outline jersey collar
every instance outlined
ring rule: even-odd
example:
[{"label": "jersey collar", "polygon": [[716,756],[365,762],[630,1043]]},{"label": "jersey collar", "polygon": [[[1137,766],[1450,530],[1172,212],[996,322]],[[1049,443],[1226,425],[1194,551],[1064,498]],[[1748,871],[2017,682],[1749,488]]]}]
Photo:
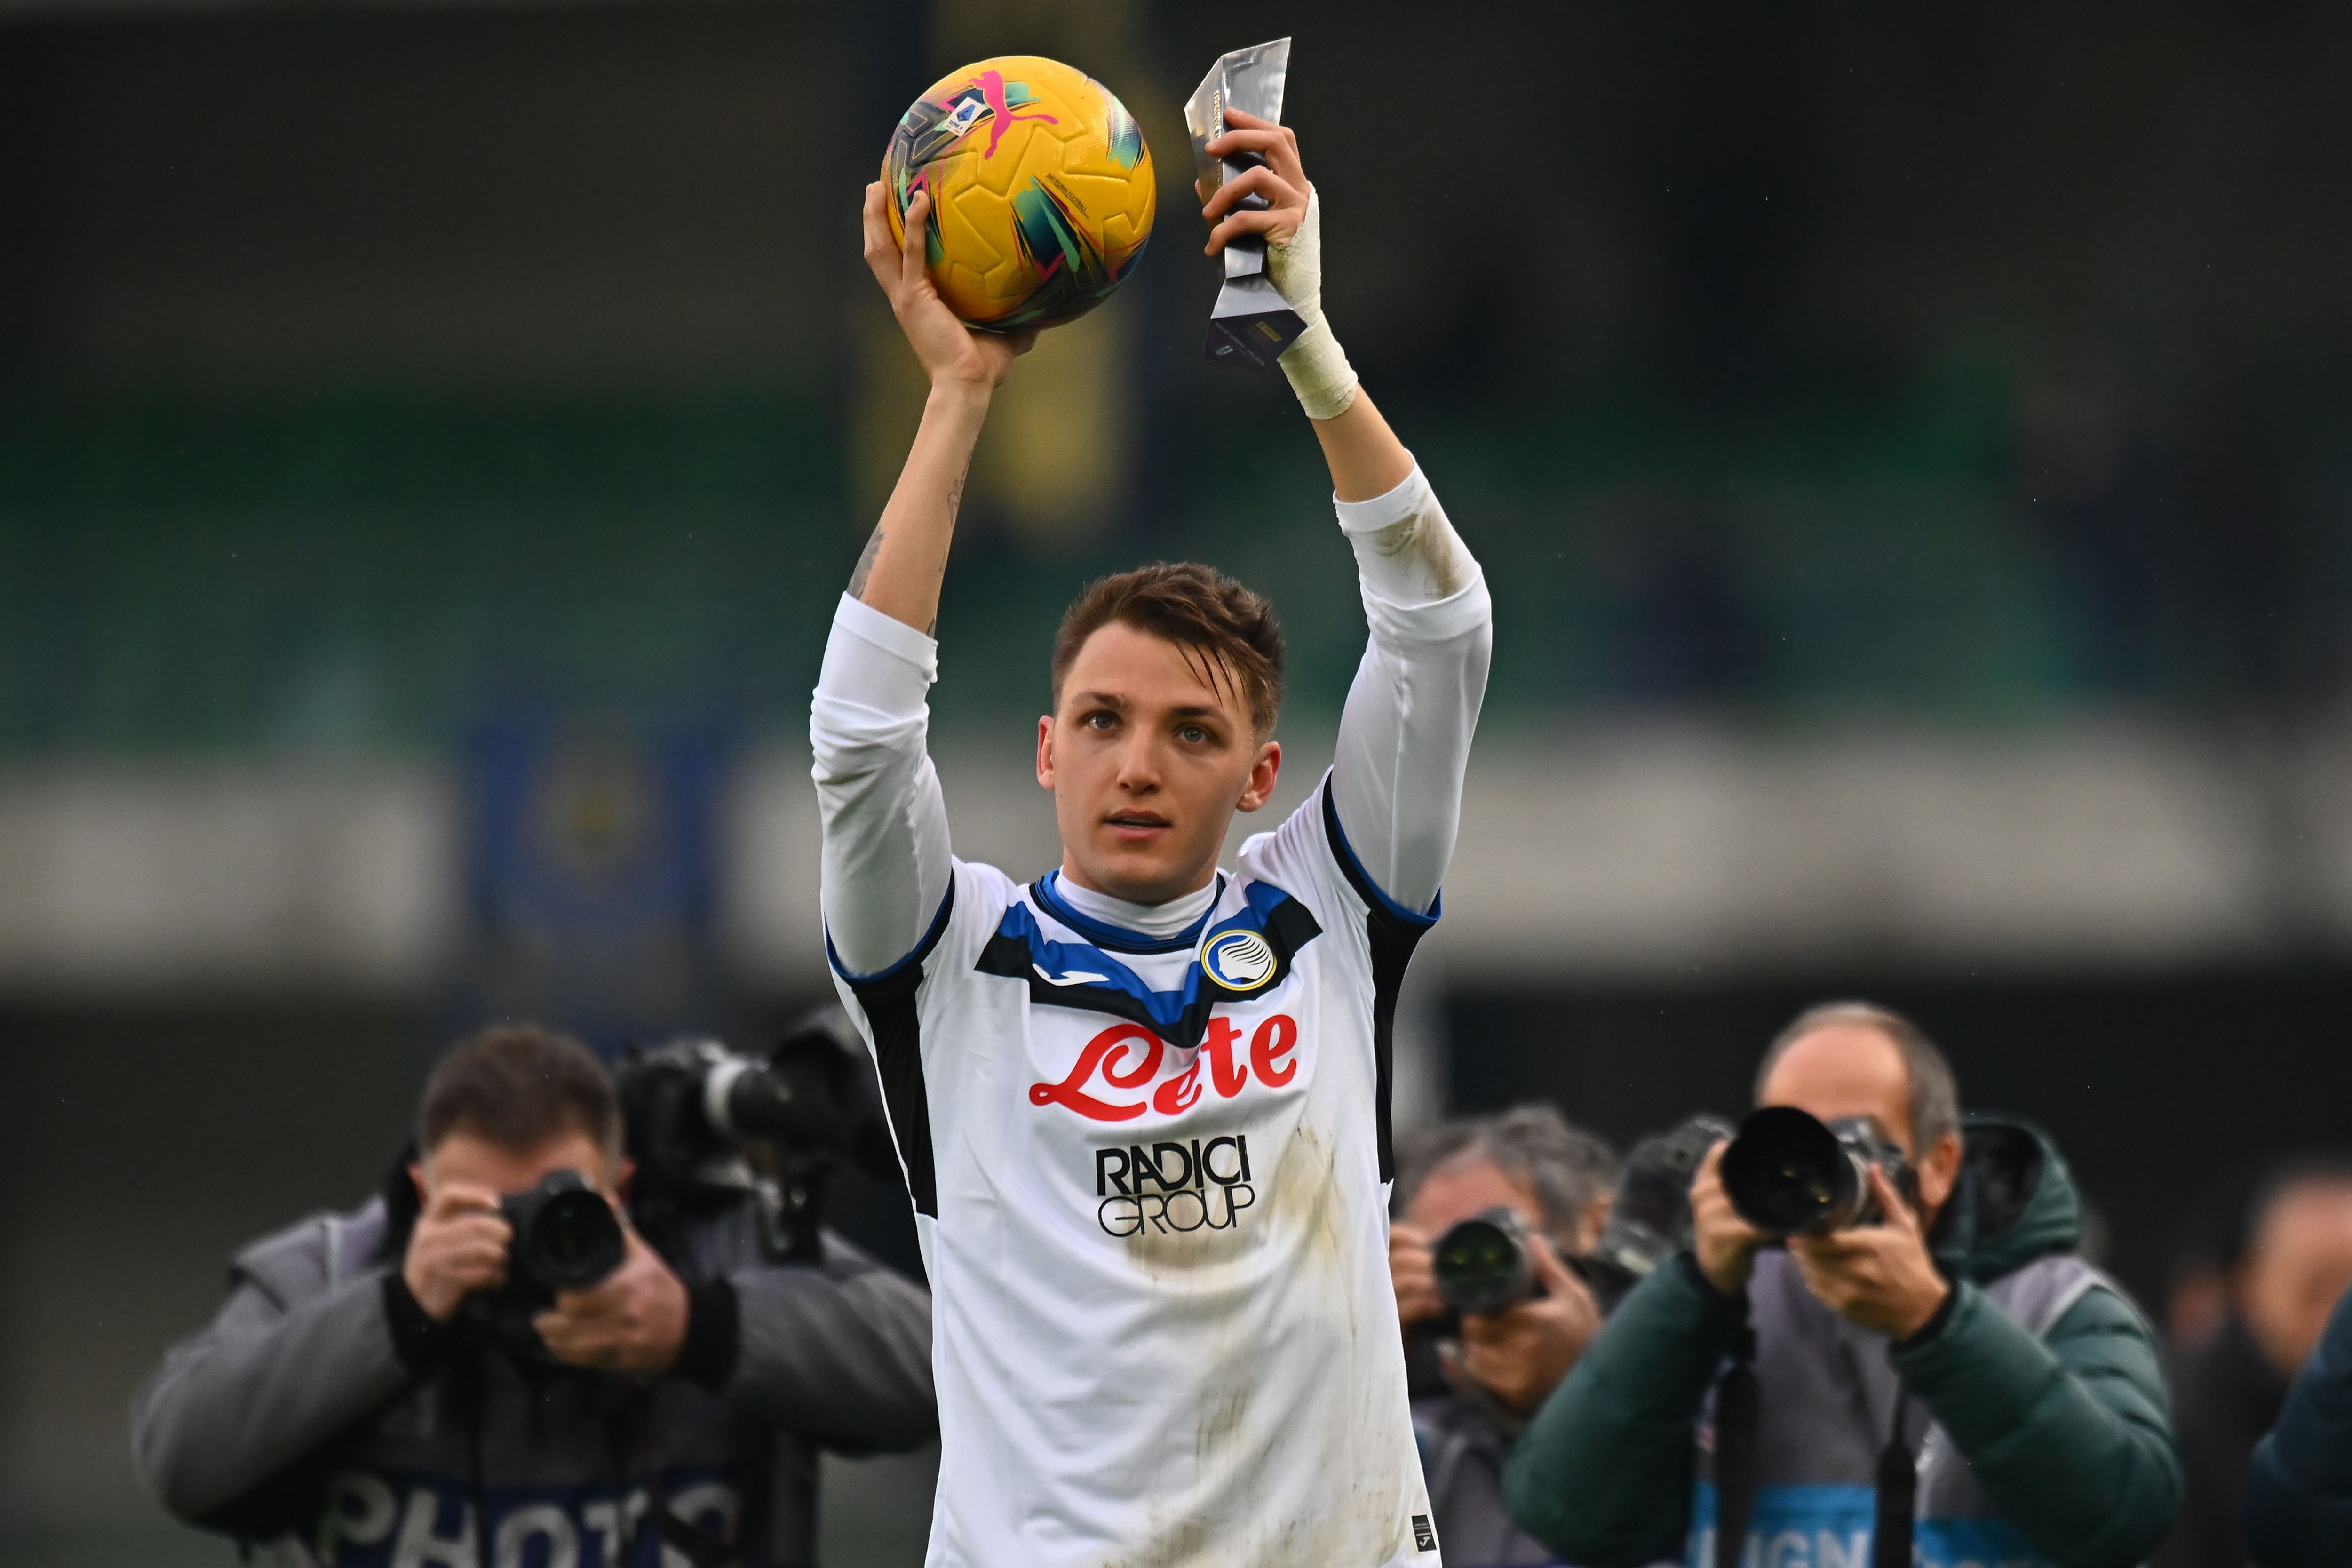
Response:
[{"label": "jersey collar", "polygon": [[1029,886],[1031,894],[1054,919],[1084,937],[1090,943],[1104,950],[1142,954],[1158,954],[1184,951],[1193,946],[1216,914],[1225,892],[1225,878],[1222,872],[1217,873],[1215,892],[1200,917],[1183,930],[1165,937],[1157,937],[1092,919],[1072,906],[1056,892],[1059,872],[1057,868]]}]

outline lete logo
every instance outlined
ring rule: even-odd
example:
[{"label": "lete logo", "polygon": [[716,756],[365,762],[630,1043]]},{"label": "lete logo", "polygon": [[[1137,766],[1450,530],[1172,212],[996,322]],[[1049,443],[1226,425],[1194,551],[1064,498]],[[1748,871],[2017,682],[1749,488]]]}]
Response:
[{"label": "lete logo", "polygon": [[1297,1025],[1288,1015],[1276,1014],[1264,1020],[1250,1037],[1245,1060],[1241,1052],[1241,1032],[1227,1017],[1212,1016],[1200,1053],[1183,1071],[1169,1079],[1146,1099],[1113,1100],[1094,1091],[1097,1082],[1108,1090],[1134,1091],[1154,1082],[1170,1048],[1153,1031],[1128,1022],[1105,1029],[1087,1043],[1066,1079],[1058,1083],[1033,1083],[1028,1093],[1034,1106],[1056,1104],[1095,1121],[1126,1121],[1140,1116],[1149,1109],[1171,1117],[1192,1108],[1203,1094],[1202,1067],[1208,1068],[1207,1085],[1222,1099],[1236,1096],[1253,1074],[1268,1088],[1284,1089],[1296,1078],[1297,1063],[1288,1058],[1297,1041]]}]

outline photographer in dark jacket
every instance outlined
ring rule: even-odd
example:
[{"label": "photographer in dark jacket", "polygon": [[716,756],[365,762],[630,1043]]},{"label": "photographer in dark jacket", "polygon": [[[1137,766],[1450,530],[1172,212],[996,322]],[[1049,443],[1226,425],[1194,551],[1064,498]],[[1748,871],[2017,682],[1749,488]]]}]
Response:
[{"label": "photographer in dark jacket", "polygon": [[2121,1291],[2074,1254],[2080,1212],[2064,1163],[2032,1128],[1977,1117],[1962,1123],[1950,1068],[1916,1026],[1882,1008],[1838,1003],[1807,1012],[1780,1035],[1760,1066],[1756,1100],[1832,1123],[1867,1117],[1916,1177],[1899,1188],[1878,1162],[1866,1172],[1878,1220],[1796,1237],[1772,1249],[1728,1201],[1719,1143],[1692,1187],[1695,1242],[1628,1294],[1512,1452],[1505,1492],[1515,1519],[1568,1560],[1592,1568],[1630,1568],[1670,1557],[1696,1568],[1745,1562],[1803,1568],[1895,1560],[1946,1568],[1963,1563],[2131,1568],[2171,1526],[2181,1487],[2152,1331]]},{"label": "photographer in dark jacket", "polygon": [[[1549,1553],[1510,1521],[1501,1498],[1503,1467],[1510,1444],[1600,1328],[1600,1314],[1590,1291],[1559,1260],[1589,1250],[1609,1208],[1619,1161],[1604,1142],[1570,1125],[1549,1105],[1528,1105],[1489,1117],[1449,1121],[1410,1142],[1401,1152],[1390,1247],[1392,1280],[1407,1340],[1414,1424],[1437,1532],[1451,1568],[1513,1568],[1552,1562]],[[1454,1315],[1438,1289],[1432,1247],[1451,1226],[1496,1208],[1511,1210],[1528,1236],[1542,1294],[1493,1313]]]},{"label": "photographer in dark jacket", "polygon": [[621,1265],[594,1287],[561,1293],[530,1321],[541,1351],[516,1349],[476,1330],[467,1303],[506,1283],[511,1232],[499,1201],[571,1170],[618,1208],[630,1181],[618,1103],[604,1068],[577,1042],[534,1028],[496,1028],[464,1040],[434,1068],[422,1099],[415,1163],[384,1194],[354,1214],[319,1216],[246,1248],[231,1267],[229,1300],[209,1327],[174,1348],[134,1401],[131,1435],[137,1468],[165,1508],[186,1521],[252,1542],[277,1542],[294,1563],[499,1568],[532,1558],[589,1568],[685,1562],[785,1567],[813,1560],[816,1451],[912,1448],[935,1436],[927,1296],[829,1237],[820,1267],[770,1262],[749,1205],[737,1204],[680,1224],[655,1245],[628,1226]]}]

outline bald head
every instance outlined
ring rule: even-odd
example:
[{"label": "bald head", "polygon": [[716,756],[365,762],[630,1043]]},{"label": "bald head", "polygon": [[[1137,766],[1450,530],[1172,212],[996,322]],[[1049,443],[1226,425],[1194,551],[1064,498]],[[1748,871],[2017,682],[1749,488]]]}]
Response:
[{"label": "bald head", "polygon": [[[1824,1120],[1869,1113],[1914,1158],[1958,1127],[1957,1083],[1948,1060],[1920,1027],[1904,1016],[1864,1001],[1825,1003],[1806,1010],[1782,1030],[1767,1051],[1757,1076],[1756,1099],[1758,1105],[1794,1105]],[[1853,1103],[1853,1110],[1822,1110],[1814,1098],[1823,1104]],[[1792,1058],[1798,1058],[1786,1078],[1781,1069]],[[1858,1103],[1861,1096],[1874,1097],[1869,1107]]]},{"label": "bald head", "polygon": [[1905,1153],[1920,1176],[1923,1207],[1930,1216],[1939,1207],[1958,1173],[1960,1154],[1956,1084],[1949,1065],[1922,1030],[1902,1016],[1864,1002],[1823,1004],[1802,1014],[1777,1037],[1759,1069],[1755,1095],[1757,1105],[1794,1107],[1827,1122],[1853,1117],[1869,1116]]},{"label": "bald head", "polygon": [[1881,1029],[1860,1023],[1830,1023],[1796,1037],[1781,1051],[1762,1079],[1758,1096],[1759,1105],[1799,1107],[1825,1121],[1863,1115],[1874,1119],[1908,1154],[1916,1148],[1909,1105],[1909,1077],[1901,1051]]}]

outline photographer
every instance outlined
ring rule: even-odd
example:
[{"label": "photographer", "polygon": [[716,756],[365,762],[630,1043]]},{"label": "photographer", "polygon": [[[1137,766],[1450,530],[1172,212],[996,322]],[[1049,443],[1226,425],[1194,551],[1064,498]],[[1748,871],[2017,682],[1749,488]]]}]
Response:
[{"label": "photographer", "polygon": [[[502,1027],[461,1041],[429,1075],[418,1117],[415,1162],[357,1214],[319,1216],[246,1248],[231,1267],[229,1300],[209,1327],[173,1349],[133,1404],[133,1457],[150,1489],[180,1519],[250,1542],[280,1542],[290,1563],[489,1568],[543,1563],[806,1564],[813,1557],[816,1451],[912,1448],[936,1435],[925,1294],[830,1238],[821,1266],[771,1263],[748,1203],[715,1207],[648,1237],[604,1220],[630,1188],[619,1103],[606,1069],[575,1041],[530,1027]],[[603,1279],[584,1288],[521,1294],[526,1268],[579,1262],[580,1248],[601,1244]],[[550,1231],[533,1196],[569,1185],[571,1229]]]},{"label": "photographer", "polygon": [[[1532,1105],[1491,1117],[1449,1122],[1427,1132],[1402,1152],[1390,1237],[1391,1270],[1406,1339],[1414,1425],[1437,1531],[1451,1562],[1468,1568],[1543,1563],[1549,1554],[1513,1525],[1501,1502],[1503,1465],[1509,1445],[1599,1329],[1600,1317],[1590,1290],[1559,1260],[1587,1251],[1599,1231],[1616,1176],[1617,1158],[1601,1140],[1570,1126],[1549,1106]],[[1541,1293],[1491,1313],[1457,1313],[1440,1289],[1432,1247],[1454,1226],[1499,1208],[1511,1212],[1522,1226]]]},{"label": "photographer", "polygon": [[1725,1172],[1751,1215],[1761,1210],[1747,1163],[1717,1146],[1692,1187],[1695,1245],[1637,1286],[1529,1427],[1507,1470],[1507,1500],[1520,1524],[1567,1559],[1594,1568],[1626,1568],[1667,1558],[1714,1568],[1748,1559],[1795,1568],[1900,1561],[1946,1568],[1963,1561],[2122,1568],[2139,1563],[2169,1527],[2182,1490],[2153,1333],[2120,1290],[2073,1254],[2080,1212],[2066,1167],[2045,1138],[2020,1125],[1972,1118],[1963,1133],[1950,1068],[1916,1025],[1876,1007],[1843,1003],[1808,1011],[1775,1040],[1758,1075],[1759,1105],[1796,1109],[1752,1117],[1742,1131],[1800,1121],[1833,1144],[1853,1207],[1774,1247],[1734,1205]]}]

